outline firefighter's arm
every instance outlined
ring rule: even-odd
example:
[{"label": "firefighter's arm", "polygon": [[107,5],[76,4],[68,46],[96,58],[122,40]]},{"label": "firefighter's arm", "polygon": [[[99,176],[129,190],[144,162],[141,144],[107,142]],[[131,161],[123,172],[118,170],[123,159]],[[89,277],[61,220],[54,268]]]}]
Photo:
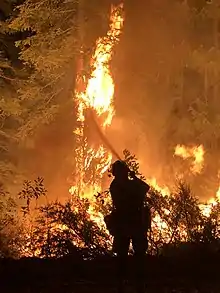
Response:
[{"label": "firefighter's arm", "polygon": [[136,180],[140,185],[143,189],[143,192],[146,193],[149,191],[150,187],[148,184],[136,176],[134,171],[132,171],[131,170],[130,175],[133,179],[134,180]]}]

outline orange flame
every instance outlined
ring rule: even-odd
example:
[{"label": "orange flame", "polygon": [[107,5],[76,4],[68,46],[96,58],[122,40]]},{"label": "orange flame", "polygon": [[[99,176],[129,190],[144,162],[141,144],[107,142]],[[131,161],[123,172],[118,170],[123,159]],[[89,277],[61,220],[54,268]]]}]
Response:
[{"label": "orange flame", "polygon": [[110,19],[110,29],[107,34],[104,38],[99,38],[96,45],[96,49],[92,58],[91,62],[91,66],[93,69],[90,79],[88,81],[87,86],[85,92],[77,92],[76,95],[78,102],[78,119],[83,122],[85,118],[83,111],[86,109],[90,108],[94,109],[97,115],[100,116],[103,114],[107,114],[105,118],[102,125],[104,127],[111,124],[112,119],[114,114],[113,99],[114,93],[114,83],[110,71],[109,62],[111,61],[113,50],[114,45],[119,41],[119,38],[123,24],[123,20],[122,11],[123,6],[121,3],[120,5],[112,8]]},{"label": "orange flame", "polygon": [[163,186],[163,187],[159,185],[156,179],[157,178],[148,178],[147,180],[149,185],[151,186],[157,191],[160,193],[164,196],[170,195],[171,191],[170,193],[170,190],[167,186]]},{"label": "orange flame", "polygon": [[192,163],[191,170],[193,174],[196,174],[201,173],[202,170],[204,165],[204,150],[203,145],[196,146],[192,147],[187,147],[183,145],[177,145],[175,149],[175,155],[183,158],[184,159],[192,158],[194,159]]},{"label": "orange flame", "polygon": [[[76,150],[76,168],[77,172],[75,182],[69,191],[72,194],[76,194],[81,198],[87,198],[91,204],[88,210],[89,217],[98,224],[102,226],[103,222],[103,215],[95,211],[95,199],[94,194],[101,191],[101,183],[104,174],[110,166],[112,159],[112,154],[105,149],[103,145],[96,142],[91,144],[85,130],[85,124],[89,121],[86,121],[85,110],[92,109],[97,117],[103,131],[110,125],[114,114],[113,100],[114,94],[114,83],[110,71],[110,63],[115,45],[119,40],[123,25],[123,5],[121,4],[116,6],[112,6],[110,20],[110,27],[106,36],[97,40],[95,52],[92,57],[90,66],[92,70],[91,76],[86,82],[86,77],[78,78],[78,85],[79,90],[75,93],[77,105],[78,107],[77,118],[79,125],[74,132],[76,136],[79,147]],[[86,175],[90,168],[93,168],[93,178],[89,181]],[[79,83],[82,82],[87,83],[83,90],[83,86]]]}]

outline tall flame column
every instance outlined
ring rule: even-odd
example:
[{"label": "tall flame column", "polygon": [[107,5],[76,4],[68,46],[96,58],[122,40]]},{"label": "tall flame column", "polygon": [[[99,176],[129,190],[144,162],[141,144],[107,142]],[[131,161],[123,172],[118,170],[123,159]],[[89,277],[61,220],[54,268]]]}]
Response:
[{"label": "tall flame column", "polygon": [[[70,190],[71,194],[77,195],[81,198],[87,198],[92,206],[94,199],[93,193],[100,192],[102,179],[105,172],[111,164],[112,156],[110,152],[106,149],[98,138],[94,136],[95,129],[92,129],[89,113],[91,110],[95,116],[100,128],[104,132],[111,124],[114,113],[113,99],[114,95],[114,82],[111,75],[109,64],[111,60],[114,47],[119,41],[123,25],[123,5],[121,4],[116,6],[112,6],[110,16],[110,27],[107,33],[103,38],[99,38],[96,43],[96,47],[90,62],[91,74],[89,79],[83,73],[84,64],[82,55],[79,61],[79,73],[77,79],[77,87],[75,92],[75,96],[77,108],[77,127],[74,132],[75,133],[77,146],[75,153],[76,171],[74,175],[74,183]],[[79,17],[79,21],[82,21],[83,17],[82,12]],[[83,43],[83,31],[81,39]]]}]

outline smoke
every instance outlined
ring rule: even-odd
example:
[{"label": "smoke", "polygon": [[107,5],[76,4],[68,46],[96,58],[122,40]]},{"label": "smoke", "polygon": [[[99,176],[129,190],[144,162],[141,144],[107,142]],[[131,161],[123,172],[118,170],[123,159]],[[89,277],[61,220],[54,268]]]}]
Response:
[{"label": "smoke", "polygon": [[137,5],[131,1],[126,5],[126,15],[124,31],[120,42],[116,49],[112,65],[115,84],[115,105],[117,118],[113,121],[111,139],[119,152],[124,148],[128,148],[137,155],[140,160],[142,170],[146,175],[156,177],[162,185],[167,182],[174,182],[176,175],[184,170],[189,176],[185,177],[199,194],[207,197],[207,190],[200,188],[205,184],[213,189],[211,193],[215,193],[217,178],[215,184],[211,183],[211,175],[216,175],[216,170],[212,168],[212,172],[209,172],[210,183],[203,181],[207,174],[206,163],[204,168],[199,169],[199,172],[192,172],[191,162],[178,158],[174,154],[176,145],[180,144],[193,146],[206,145],[206,141],[190,133],[192,122],[187,109],[192,100],[199,99],[196,89],[193,90],[193,80],[189,93],[189,88],[183,89],[185,85],[183,74],[189,63],[193,43],[190,19],[192,13],[184,1],[142,1]]},{"label": "smoke", "polygon": [[[191,112],[201,112],[201,108],[196,104],[203,90],[201,79],[196,83],[196,74],[190,71],[192,53],[194,52],[192,45],[198,41],[193,33],[191,20],[193,15],[185,1],[153,0],[138,2],[134,0],[125,2],[125,22],[119,44],[115,47],[111,69],[115,86],[114,105],[117,114],[113,119],[111,127],[106,134],[107,138],[117,154],[121,157],[123,149],[128,149],[138,157],[142,171],[146,177],[155,177],[161,185],[168,185],[174,182],[176,175],[185,174],[187,181],[191,184],[198,195],[202,196],[211,197],[218,188],[219,180],[217,175],[220,165],[217,159],[218,151],[210,152],[209,146],[212,142],[214,135],[209,134],[213,130],[200,132],[201,126],[190,120],[189,105]],[[40,167],[31,167],[37,174],[45,177],[57,191],[57,186],[53,183],[60,181],[54,177],[54,173],[59,173],[64,183],[58,183],[59,187],[63,184],[65,191],[70,184],[66,184],[66,178],[73,172],[71,163],[74,147],[72,131],[75,127],[72,106],[71,102],[68,106],[71,113],[70,117],[62,123],[58,121],[53,132],[54,136],[50,138],[51,128],[47,129],[45,137],[41,136],[37,146],[36,162]],[[175,148],[179,144],[188,148],[203,145],[205,154],[201,172],[192,172],[192,158],[184,159],[175,155]],[[94,44],[99,30],[94,29],[94,37],[91,33]],[[191,82],[189,86],[183,76],[187,73]],[[63,161],[69,152],[71,154],[69,160]],[[200,115],[201,119],[199,120],[202,126],[204,116]],[[217,112],[218,107],[213,107]],[[64,135],[64,130],[69,133]],[[203,189],[205,184],[208,189]],[[199,133],[197,137],[194,132]],[[75,78],[69,74],[73,80]],[[69,100],[69,95],[65,98]],[[59,149],[54,148],[59,145]]]},{"label": "smoke", "polygon": [[[164,6],[142,3],[142,5],[127,6],[124,33],[116,50],[113,63],[114,79],[116,87],[115,104],[117,115],[123,122],[123,136],[120,136],[121,140],[134,142],[139,147],[130,146],[135,150],[149,162],[154,157],[155,164],[162,159],[158,154],[162,150],[161,140],[166,132],[166,122],[171,112],[173,100],[169,97],[170,93],[169,76],[178,69],[180,61],[185,57],[182,47],[186,46],[182,41],[186,35],[184,18],[177,20],[170,12],[170,5]],[[153,161],[151,165],[153,168]]]}]

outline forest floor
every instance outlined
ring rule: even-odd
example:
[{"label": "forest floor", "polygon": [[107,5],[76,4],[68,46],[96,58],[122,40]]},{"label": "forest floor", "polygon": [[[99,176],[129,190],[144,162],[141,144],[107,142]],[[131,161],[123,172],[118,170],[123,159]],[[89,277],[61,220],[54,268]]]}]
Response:
[{"label": "forest floor", "polygon": [[[115,259],[111,258],[106,258],[87,261],[77,260],[69,258],[63,259],[46,260],[38,259],[25,259],[17,260],[5,259],[0,262],[0,277],[1,275],[0,290],[1,293],[60,293],[92,293],[107,292],[111,293],[116,292],[116,283],[114,275],[114,265]],[[220,293],[220,279],[219,275],[220,271],[220,258],[218,256],[209,258],[183,259],[146,257],[146,281],[147,287],[146,292],[155,293]],[[132,275],[129,275],[126,291],[128,293],[135,292],[132,283]],[[132,271],[132,257],[130,263],[130,271]]]}]

